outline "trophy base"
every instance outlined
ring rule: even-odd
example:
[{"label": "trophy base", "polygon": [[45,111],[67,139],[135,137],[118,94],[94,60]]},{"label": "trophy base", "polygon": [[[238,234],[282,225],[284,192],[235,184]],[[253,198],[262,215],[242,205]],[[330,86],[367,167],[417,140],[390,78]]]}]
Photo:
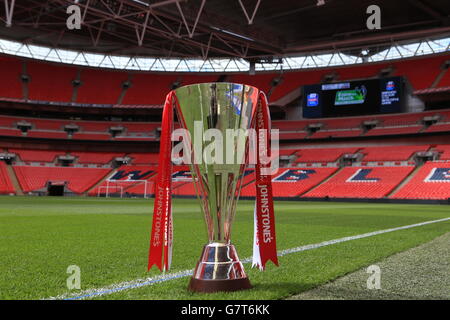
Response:
[{"label": "trophy base", "polygon": [[209,293],[221,291],[235,291],[249,289],[252,287],[248,278],[244,270],[243,266],[238,257],[234,246],[228,243],[208,243],[204,248],[200,259],[195,269],[188,288],[190,291]]},{"label": "trophy base", "polygon": [[199,279],[191,278],[188,288],[188,290],[195,292],[207,293],[222,292],[228,292],[244,290],[252,288],[252,287],[248,278],[235,279],[219,280],[203,280]]}]

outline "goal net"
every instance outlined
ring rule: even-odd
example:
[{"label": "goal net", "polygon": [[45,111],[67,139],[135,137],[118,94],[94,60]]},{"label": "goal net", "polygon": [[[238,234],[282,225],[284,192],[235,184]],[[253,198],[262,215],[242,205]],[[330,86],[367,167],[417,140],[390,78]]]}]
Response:
[{"label": "goal net", "polygon": [[97,196],[100,197],[120,197],[120,198],[132,196],[142,196],[147,199],[151,194],[151,190],[149,181],[145,180],[106,180],[105,182],[106,184],[98,187]]}]

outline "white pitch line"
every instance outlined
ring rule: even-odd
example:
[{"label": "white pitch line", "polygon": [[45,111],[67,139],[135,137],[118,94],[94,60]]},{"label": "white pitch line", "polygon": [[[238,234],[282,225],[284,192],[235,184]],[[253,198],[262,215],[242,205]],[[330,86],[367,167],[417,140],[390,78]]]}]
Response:
[{"label": "white pitch line", "polygon": [[[192,275],[193,269],[174,273],[166,274],[114,284],[103,288],[90,289],[75,293],[68,293],[53,297],[45,298],[45,300],[77,300],[86,299],[98,296],[108,295],[116,292],[143,287],[175,279],[186,277]],[[310,250],[322,247],[353,240],[365,238],[394,231],[403,230],[426,225],[440,222],[449,221],[450,217],[441,219],[423,222],[405,226],[381,230],[362,234],[353,236],[345,237],[313,244],[278,251],[277,255],[282,256],[293,253]],[[242,263],[251,263],[253,258],[249,257],[242,260]]]}]

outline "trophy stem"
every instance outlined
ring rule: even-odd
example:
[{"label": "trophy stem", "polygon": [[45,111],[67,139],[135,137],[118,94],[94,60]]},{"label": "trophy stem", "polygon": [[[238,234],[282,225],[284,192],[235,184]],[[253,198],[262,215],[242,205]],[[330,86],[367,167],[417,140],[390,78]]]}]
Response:
[{"label": "trophy stem", "polygon": [[234,245],[227,243],[211,242],[204,247],[201,257],[195,269],[188,288],[190,291],[208,293],[223,291],[228,292],[249,289],[252,287],[248,278],[244,270],[243,266],[238,257]]}]

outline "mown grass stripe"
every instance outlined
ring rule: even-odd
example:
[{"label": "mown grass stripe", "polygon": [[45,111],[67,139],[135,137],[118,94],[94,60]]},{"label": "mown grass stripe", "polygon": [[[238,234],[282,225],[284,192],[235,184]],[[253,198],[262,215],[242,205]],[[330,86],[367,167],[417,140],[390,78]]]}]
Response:
[{"label": "mown grass stripe", "polygon": [[[86,290],[81,293],[71,293],[65,294],[55,297],[45,298],[52,300],[77,300],[86,299],[98,296],[108,295],[118,292],[142,287],[189,276],[193,274],[193,269],[174,273],[167,274],[163,274],[159,276],[142,279],[138,279],[131,281],[114,284],[104,288],[90,289]],[[450,217],[441,219],[429,221],[398,227],[370,232],[358,235],[345,237],[313,244],[282,250],[278,252],[278,256],[282,256],[293,253],[309,250],[340,243],[369,237],[390,232],[408,229],[435,223],[449,221]],[[249,257],[242,260],[242,263],[250,263],[253,259]]]}]

